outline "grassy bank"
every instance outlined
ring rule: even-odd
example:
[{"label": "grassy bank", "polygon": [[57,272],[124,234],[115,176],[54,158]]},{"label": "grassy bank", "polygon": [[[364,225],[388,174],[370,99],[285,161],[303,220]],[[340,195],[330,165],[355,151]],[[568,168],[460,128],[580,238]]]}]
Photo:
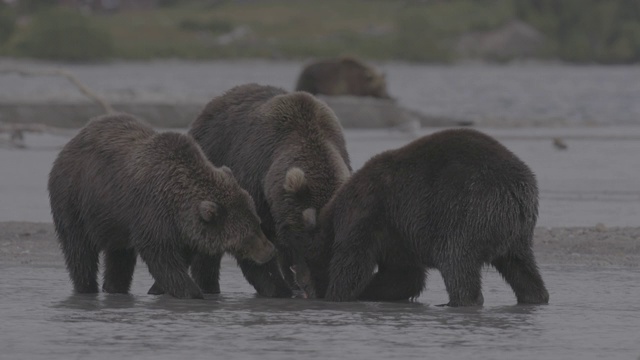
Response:
[{"label": "grassy bank", "polygon": [[[596,0],[564,0],[559,7],[556,0],[467,0],[445,1],[334,0],[312,1],[270,0],[266,1],[180,1],[173,5],[142,11],[125,11],[108,14],[95,12],[87,17],[91,26],[109,34],[110,42],[100,47],[109,47],[109,57],[101,54],[100,58],[144,59],[159,58],[215,59],[249,57],[286,58],[305,58],[351,54],[370,59],[387,60],[393,59],[423,62],[444,62],[455,60],[459,55],[455,50],[456,41],[465,33],[495,30],[513,19],[525,20],[547,36],[545,46],[532,56],[562,59],[579,62],[634,62],[640,55],[640,27],[627,7],[635,9],[637,1],[600,2],[594,8],[585,3]],[[64,11],[48,12],[43,15],[22,14],[22,20],[0,48],[0,54],[18,56],[38,56],[38,45],[33,45],[34,29],[41,22],[53,22]],[[607,42],[612,42],[613,56],[608,56]],[[621,13],[622,31],[614,26]],[[93,43],[84,46],[90,51]],[[41,41],[46,45],[56,41]],[[575,19],[566,16],[575,13]],[[45,29],[44,34],[53,32]]]}]

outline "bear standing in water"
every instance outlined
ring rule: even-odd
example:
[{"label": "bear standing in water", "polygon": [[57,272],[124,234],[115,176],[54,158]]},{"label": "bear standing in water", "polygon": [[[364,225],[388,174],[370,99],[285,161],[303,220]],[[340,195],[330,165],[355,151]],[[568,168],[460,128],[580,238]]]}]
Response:
[{"label": "bear standing in water", "polygon": [[519,303],[539,304],[548,302],[549,296],[537,267],[532,249],[532,239],[538,213],[538,192],[535,176],[525,164],[496,140],[475,130],[453,129],[435,133],[412,142],[401,148],[385,152],[373,157],[344,184],[318,216],[318,228],[312,232],[313,241],[305,246],[310,274],[297,271],[298,281],[307,292],[330,301],[352,301],[357,299],[379,301],[405,300],[418,297],[424,288],[427,268],[436,268],[441,272],[449,297],[449,306],[482,305],[481,270],[484,264],[492,264],[512,288]]},{"label": "bear standing in water", "polygon": [[[302,92],[289,93],[279,88],[254,84],[247,84],[233,88],[210,102],[194,122],[189,132],[200,145],[211,162],[219,166],[225,165],[231,168],[241,186],[253,196],[262,224],[263,231],[278,249],[278,258],[263,266],[238,258],[244,276],[260,295],[275,297],[288,297],[292,295],[293,280],[289,267],[293,265],[304,268],[301,252],[294,247],[305,241],[306,229],[314,228],[316,211],[323,207],[333,194],[350,175],[351,169],[341,125],[331,109],[308,93]],[[205,291],[219,292],[219,278],[220,256],[197,255],[192,264],[192,273],[200,273],[202,277],[209,277],[209,284]]]},{"label": "bear standing in water", "polygon": [[250,258],[262,264],[273,258],[274,248],[260,229],[260,222],[249,194],[240,187],[228,169],[216,168],[209,162],[193,139],[186,135],[175,133],[156,133],[151,127],[126,114],[103,116],[92,120],[63,148],[55,161],[49,177],[48,188],[54,224],[75,291],[79,293],[97,293],[98,285],[96,280],[100,252],[104,251],[105,266],[103,290],[110,293],[128,293],[138,253],[146,263],[154,279],[171,295],[180,298],[203,298],[202,290],[187,274],[190,257],[196,251],[214,255],[229,251],[242,258]]}]

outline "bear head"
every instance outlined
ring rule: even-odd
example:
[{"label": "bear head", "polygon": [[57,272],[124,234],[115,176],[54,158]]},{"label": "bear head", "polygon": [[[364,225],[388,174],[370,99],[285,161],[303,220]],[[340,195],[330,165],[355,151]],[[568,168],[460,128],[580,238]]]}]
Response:
[{"label": "bear head", "polygon": [[254,201],[248,192],[240,187],[230,169],[226,167],[216,168],[212,167],[207,180],[200,185],[207,190],[199,192],[199,196],[193,204],[191,210],[196,220],[193,227],[191,237],[197,239],[195,247],[206,253],[213,254],[226,251],[239,258],[251,259],[259,264],[267,263],[275,254],[275,247],[267,238],[260,227],[261,221],[256,211]]}]

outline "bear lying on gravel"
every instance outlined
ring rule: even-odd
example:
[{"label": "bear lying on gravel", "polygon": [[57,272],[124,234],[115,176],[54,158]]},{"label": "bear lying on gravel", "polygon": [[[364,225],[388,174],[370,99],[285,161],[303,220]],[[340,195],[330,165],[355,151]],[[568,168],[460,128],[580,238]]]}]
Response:
[{"label": "bear lying on gravel", "polygon": [[388,99],[390,98],[387,92],[385,76],[377,71],[371,66],[357,59],[350,57],[341,57],[322,60],[306,65],[302,71],[297,81],[296,88],[297,91],[306,91],[315,95],[319,94],[335,96],[343,95],[362,96],[368,96]]},{"label": "bear lying on gravel", "polygon": [[54,224],[75,291],[79,293],[94,293],[99,290],[96,279],[100,252],[104,252],[105,265],[103,290],[110,293],[128,293],[138,253],[146,263],[154,279],[171,295],[180,298],[203,298],[200,287],[188,276],[188,265],[194,251],[215,255],[228,251],[242,258],[249,258],[259,263],[268,262],[274,255],[274,247],[260,229],[260,223],[251,196],[240,187],[228,169],[213,167],[194,140],[187,135],[175,133],[157,133],[148,125],[129,115],[119,114],[99,117],[90,121],[62,150],[55,161],[49,177],[48,187]]},{"label": "bear lying on gravel", "polygon": [[405,300],[418,297],[425,287],[426,269],[435,268],[441,272],[449,297],[449,306],[482,305],[481,270],[484,264],[492,264],[512,288],[519,303],[539,304],[548,302],[549,295],[537,268],[532,249],[532,239],[538,213],[538,191],[534,174],[521,160],[493,138],[471,129],[453,129],[439,132],[416,140],[401,148],[382,153],[372,158],[343,185],[320,213],[312,242],[304,245],[309,271],[297,271],[298,282],[311,295],[334,301],[370,300],[379,301]]},{"label": "bear lying on gravel", "polygon": [[[265,235],[278,247],[278,258],[265,265],[258,265],[254,262],[238,259],[244,276],[260,295],[272,297],[289,297],[295,288],[289,267],[295,264],[297,268],[304,267],[301,251],[294,248],[307,233],[304,229],[314,227],[316,210],[322,208],[341,184],[351,175],[351,169],[341,126],[334,114],[326,105],[305,92],[288,93],[282,89],[254,84],[246,84],[231,89],[221,96],[214,98],[205,108],[192,125],[189,132],[200,145],[210,161],[217,166],[225,165],[231,168],[241,186],[253,196]],[[220,255],[215,256],[197,255],[192,264],[192,274],[198,273],[201,278],[210,277],[204,292],[219,292],[219,281]]]}]

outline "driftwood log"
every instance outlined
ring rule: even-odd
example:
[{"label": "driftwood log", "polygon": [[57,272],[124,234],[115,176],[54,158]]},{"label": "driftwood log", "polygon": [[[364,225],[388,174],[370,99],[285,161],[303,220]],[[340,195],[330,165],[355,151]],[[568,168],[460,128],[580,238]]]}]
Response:
[{"label": "driftwood log", "polygon": [[423,127],[437,127],[468,126],[473,125],[473,122],[462,119],[457,119],[433,115],[424,114],[418,111],[406,108],[393,99],[384,99],[369,97],[345,96],[336,96],[318,95],[317,97],[326,102],[333,110],[345,128],[397,128],[401,130],[411,131]]},{"label": "driftwood log", "polygon": [[[70,82],[84,95],[99,105],[103,109],[105,113],[114,113],[115,111],[111,105],[100,96],[78,80],[78,78],[70,72],[62,69],[32,69],[10,68],[0,69],[0,75],[5,74],[16,74],[22,76],[57,76],[66,78]],[[32,124],[10,123],[0,123],[0,134],[7,133],[11,134],[9,139],[11,146],[19,148],[25,148],[24,136],[24,132],[59,134],[68,134],[68,131],[58,128],[37,123]]]}]

